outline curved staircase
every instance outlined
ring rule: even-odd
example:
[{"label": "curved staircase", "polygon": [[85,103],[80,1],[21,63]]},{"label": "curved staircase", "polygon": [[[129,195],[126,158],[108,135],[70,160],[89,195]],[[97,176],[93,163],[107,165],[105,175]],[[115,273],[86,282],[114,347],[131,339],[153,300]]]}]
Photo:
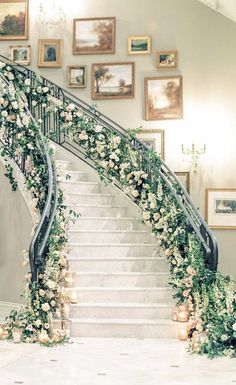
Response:
[{"label": "curved staircase", "polygon": [[75,286],[78,296],[78,304],[71,305],[70,316],[72,323],[72,336],[89,337],[124,337],[147,338],[163,337],[167,338],[176,337],[177,333],[176,326],[171,320],[171,314],[173,307],[172,290],[168,287],[169,271],[165,257],[162,256],[155,239],[148,227],[140,223],[138,209],[131,208],[132,202],[114,187],[107,188],[103,183],[96,180],[92,170],[84,170],[83,162],[76,158],[76,162],[63,160],[58,160],[57,164],[60,175],[62,173],[61,182],[65,195],[68,207],[81,215],[75,223],[70,225],[69,233],[70,251],[69,263],[71,271],[76,272]]}]

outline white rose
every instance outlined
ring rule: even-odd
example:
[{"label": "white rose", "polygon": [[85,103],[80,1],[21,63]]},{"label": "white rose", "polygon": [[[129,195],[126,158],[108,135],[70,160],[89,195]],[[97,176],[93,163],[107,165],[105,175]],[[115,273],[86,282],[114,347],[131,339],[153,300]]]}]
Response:
[{"label": "white rose", "polygon": [[235,322],[232,327],[233,330],[236,331],[236,322]]},{"label": "white rose", "polygon": [[42,304],[42,310],[46,312],[50,310],[50,306],[49,303],[45,302],[47,303]]},{"label": "white rose", "polygon": [[4,110],[4,111],[1,112],[2,117],[7,117],[8,116],[8,112]]},{"label": "white rose", "polygon": [[103,127],[101,125],[97,125],[95,128],[95,132],[98,133],[100,133],[102,131]]},{"label": "white rose", "polygon": [[24,83],[26,86],[30,86],[31,82],[30,79],[26,78],[28,79],[25,79]]},{"label": "white rose", "polygon": [[133,198],[134,197],[138,197],[139,193],[137,190],[133,190],[132,193]]}]

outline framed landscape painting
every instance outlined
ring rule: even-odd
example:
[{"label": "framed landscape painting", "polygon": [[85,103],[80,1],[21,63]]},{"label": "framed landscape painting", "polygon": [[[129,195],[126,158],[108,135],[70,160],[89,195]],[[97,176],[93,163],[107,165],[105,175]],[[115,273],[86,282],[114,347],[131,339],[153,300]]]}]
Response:
[{"label": "framed landscape painting", "polygon": [[68,87],[81,88],[85,88],[86,86],[86,66],[82,65],[80,66],[69,66],[67,67],[68,83]]},{"label": "framed landscape painting", "polygon": [[128,54],[132,55],[143,54],[151,54],[151,37],[149,36],[133,36],[128,38]]},{"label": "framed landscape painting", "polygon": [[209,227],[219,229],[236,229],[236,189],[206,189],[206,219]]},{"label": "framed landscape painting", "polygon": [[25,65],[30,65],[31,59],[31,47],[30,45],[22,46],[24,45],[19,45],[17,46],[9,46],[10,54],[10,60],[13,61],[18,64]]},{"label": "framed landscape painting", "polygon": [[157,67],[160,68],[176,68],[177,66],[177,51],[160,51],[158,52],[157,53]]},{"label": "framed landscape painting", "polygon": [[0,0],[0,40],[24,40],[28,39],[28,0]]},{"label": "framed landscape painting", "polygon": [[160,120],[179,119],[183,119],[183,112],[182,89],[182,76],[169,76],[167,77],[153,77],[144,79],[145,83],[145,120]]},{"label": "framed landscape painting", "polygon": [[62,40],[60,39],[46,39],[42,40],[43,39],[39,40],[38,55],[38,67],[50,67],[52,68],[61,67],[62,63]]},{"label": "framed landscape painting", "polygon": [[141,140],[147,147],[154,151],[158,153],[163,160],[165,160],[165,131],[161,129],[141,129],[139,133],[137,134],[137,138]]},{"label": "framed landscape painting", "polygon": [[123,62],[119,63],[105,63],[93,64],[92,69],[92,99],[125,99],[134,97],[134,70],[135,66],[134,62]]},{"label": "framed landscape painting", "polygon": [[116,21],[115,17],[101,17],[97,18],[93,18],[73,19],[73,55],[82,54],[108,54],[115,53],[115,37]]}]

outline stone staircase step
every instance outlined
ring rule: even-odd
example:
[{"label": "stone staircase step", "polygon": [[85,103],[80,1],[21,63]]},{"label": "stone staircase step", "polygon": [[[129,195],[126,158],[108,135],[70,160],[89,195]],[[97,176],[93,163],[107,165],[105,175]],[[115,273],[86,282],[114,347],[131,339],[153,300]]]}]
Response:
[{"label": "stone staircase step", "polygon": [[106,194],[86,193],[73,193],[69,192],[71,193],[66,193],[65,198],[65,203],[71,205],[71,204],[80,205],[98,205],[98,206],[102,205],[106,206],[111,204],[112,200],[112,195],[110,194]]},{"label": "stone staircase step", "polygon": [[134,230],[130,231],[126,230],[125,231],[117,230],[79,230],[71,231],[71,229],[68,233],[69,242],[74,243],[74,242],[81,243],[106,243],[108,241],[112,243],[116,243],[121,242],[121,243],[150,242],[154,242],[155,238],[149,231],[143,230]]},{"label": "stone staircase step", "polygon": [[127,209],[125,206],[121,205],[102,205],[82,204],[70,204],[72,205],[67,204],[67,210],[65,211],[69,212],[71,209],[82,216],[87,217],[96,216],[105,217],[109,216],[114,217],[118,217],[118,218],[126,215]]},{"label": "stone staircase step", "polygon": [[160,304],[146,303],[147,304],[133,303],[93,303],[80,303],[82,304],[71,305],[70,312],[70,318],[95,318],[102,319],[100,318],[131,319],[171,319],[171,315],[173,310],[173,305],[164,303]]},{"label": "stone staircase step", "polygon": [[123,272],[168,272],[169,268],[165,259],[161,257],[147,258],[140,257],[132,258],[80,258],[69,258],[70,271],[95,272],[106,272],[110,271]]},{"label": "stone staircase step", "polygon": [[78,257],[86,258],[87,257],[95,258],[94,257],[104,258],[109,257],[151,257],[157,255],[157,243],[106,243],[108,244],[102,243],[87,244],[83,243],[70,243],[71,252],[70,256],[73,258]]},{"label": "stone staircase step", "polygon": [[130,286],[134,286],[149,287],[158,286],[167,287],[169,280],[169,273],[163,272],[153,273],[122,272],[121,273],[115,272],[77,272],[75,279],[75,287],[86,286],[93,287],[99,286],[104,287],[111,286],[123,286],[121,287]]},{"label": "stone staircase step", "polygon": [[76,181],[66,180],[68,181],[63,181],[62,186],[64,191],[68,193],[81,193],[79,194],[86,193],[99,193],[99,183],[93,182],[80,181]]},{"label": "stone staircase step", "polygon": [[84,229],[93,230],[98,229],[103,230],[101,229],[108,230],[131,230],[146,229],[146,226],[140,222],[138,218],[123,217],[119,218],[115,217],[81,217],[74,223],[70,223],[69,228],[71,230],[82,230],[80,229],[86,230]]},{"label": "stone staircase step", "polygon": [[59,179],[62,183],[67,182],[86,182],[88,178],[88,173],[86,172],[74,170],[67,170],[66,167],[62,169],[59,168]]},{"label": "stone staircase step", "polygon": [[133,302],[138,303],[174,303],[173,298],[173,290],[169,287],[104,287],[84,287],[80,286],[77,291],[78,297],[78,302],[81,303],[93,302],[102,303],[106,302],[113,303],[128,303]]},{"label": "stone staircase step", "polygon": [[158,319],[154,320],[140,319],[85,319],[81,319],[73,319],[72,326],[72,333],[71,333],[73,337],[103,337],[126,338],[177,338],[178,332],[178,324],[170,320]]}]

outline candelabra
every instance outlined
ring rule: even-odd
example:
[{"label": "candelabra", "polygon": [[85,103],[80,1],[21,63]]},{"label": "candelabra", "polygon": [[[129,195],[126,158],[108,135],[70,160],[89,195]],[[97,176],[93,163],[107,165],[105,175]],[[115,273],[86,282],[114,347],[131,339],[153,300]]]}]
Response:
[{"label": "candelabra", "polygon": [[193,172],[196,172],[197,170],[200,158],[200,154],[201,155],[205,154],[206,150],[206,144],[205,144],[202,146],[198,146],[194,144],[190,147],[182,144],[181,149],[182,147],[182,153],[191,157],[192,168]]},{"label": "candelabra", "polygon": [[43,26],[48,27],[51,29],[56,26],[62,26],[65,21],[65,14],[62,7],[59,2],[55,0],[53,1],[51,0],[50,2],[48,1],[42,0],[40,1],[39,10],[40,16],[39,18],[40,22]]}]

